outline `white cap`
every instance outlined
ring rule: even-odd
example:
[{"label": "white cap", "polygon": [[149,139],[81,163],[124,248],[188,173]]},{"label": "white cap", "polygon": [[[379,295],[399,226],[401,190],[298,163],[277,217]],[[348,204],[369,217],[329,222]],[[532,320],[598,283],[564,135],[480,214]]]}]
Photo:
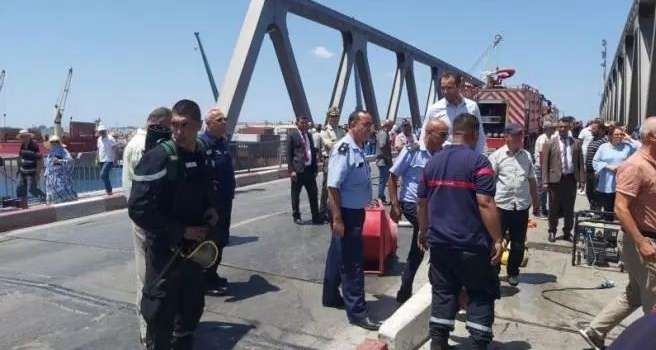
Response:
[{"label": "white cap", "polygon": [[100,124],[97,128],[98,133],[99,132],[102,131],[106,131],[107,129],[104,125]]},{"label": "white cap", "polygon": [[59,142],[61,141],[59,137],[60,136],[52,135],[54,136],[50,136],[50,139],[49,137],[48,142]]}]

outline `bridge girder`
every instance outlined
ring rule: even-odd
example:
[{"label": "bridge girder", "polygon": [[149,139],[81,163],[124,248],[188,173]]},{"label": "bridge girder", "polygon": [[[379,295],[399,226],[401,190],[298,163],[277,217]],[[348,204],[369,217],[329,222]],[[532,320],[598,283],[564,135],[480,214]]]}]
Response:
[{"label": "bridge girder", "polygon": [[373,44],[397,54],[397,66],[395,77],[386,115],[388,119],[396,120],[403,88],[405,84],[413,124],[417,127],[421,126],[422,116],[419,108],[414,71],[415,63],[430,66],[431,73],[429,93],[426,107],[435,102],[439,94],[439,74],[447,70],[461,74],[465,82],[477,86],[482,86],[483,82],[461,70],[417,48],[353,18],[309,0],[251,0],[241,31],[220,90],[217,106],[225,112],[228,120],[228,133],[233,134],[265,35],[268,34],[272,41],[295,115],[305,115],[313,119],[289,37],[286,18],[291,13],[341,32],[343,45],[340,63],[338,67],[329,106],[336,106],[342,109],[353,68],[357,70],[366,109],[372,114],[375,124],[379,126],[381,122],[367,54],[367,45]]}]

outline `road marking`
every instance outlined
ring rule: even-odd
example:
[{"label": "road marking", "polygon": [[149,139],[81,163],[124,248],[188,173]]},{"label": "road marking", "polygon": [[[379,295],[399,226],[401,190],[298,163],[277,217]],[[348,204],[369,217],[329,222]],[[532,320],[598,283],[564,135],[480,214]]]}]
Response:
[{"label": "road marking", "polygon": [[287,213],[287,211],[278,211],[280,212],[276,212],[256,217],[242,221],[231,225],[231,229],[261,220],[280,215]]}]

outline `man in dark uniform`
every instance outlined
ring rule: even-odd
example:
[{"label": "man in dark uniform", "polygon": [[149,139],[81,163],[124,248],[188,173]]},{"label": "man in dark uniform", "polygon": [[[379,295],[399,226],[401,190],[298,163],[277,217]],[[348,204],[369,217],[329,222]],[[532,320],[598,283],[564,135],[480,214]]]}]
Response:
[{"label": "man in dark uniform", "polygon": [[[377,330],[381,323],[370,320],[366,306],[364,293],[363,246],[362,233],[365,216],[365,209],[371,201],[371,171],[363,148],[372,128],[372,116],[365,111],[355,111],[349,117],[349,131],[334,147],[331,154],[328,175],[329,202],[331,206],[333,235],[327,257],[324,280],[323,299],[324,306],[333,307],[345,307],[348,318],[351,323],[368,330]],[[342,285],[343,298],[339,293],[340,281]]]},{"label": "man in dark uniform", "polygon": [[218,215],[218,222],[212,238],[218,247],[218,257],[216,263],[205,271],[205,281],[208,294],[215,295],[223,295],[227,292],[228,284],[227,279],[219,276],[216,270],[221,261],[223,248],[229,243],[232,204],[234,199],[236,183],[233,163],[229,148],[229,142],[226,136],[226,130],[227,120],[225,115],[219,108],[212,108],[205,119],[207,129],[200,139],[207,145],[206,154],[208,155],[211,175],[213,202]]},{"label": "man in dark uniform", "polygon": [[467,312],[467,327],[478,349],[486,349],[492,338],[492,327],[494,319],[494,302],[499,296],[498,262],[501,255],[501,232],[499,215],[494,201],[495,191],[495,177],[490,163],[485,156],[475,151],[479,135],[479,121],[473,114],[463,113],[455,118],[452,125],[453,143],[434,155],[424,169],[418,192],[418,215],[420,231],[420,243],[424,249],[430,248],[430,280],[432,287],[432,305],[430,322],[431,350],[442,350],[448,348],[449,333],[454,329],[456,313],[458,309],[458,295],[464,286],[470,299]]},{"label": "man in dark uniform", "polygon": [[33,134],[26,130],[21,130],[17,136],[21,141],[19,155],[19,185],[17,188],[17,196],[21,201],[21,206],[27,209],[28,180],[29,182],[29,193],[44,202],[47,196],[38,188],[39,178],[39,174],[41,170],[41,161],[42,157],[38,146],[33,140]]},{"label": "man in dark uniform", "polygon": [[182,100],[173,105],[171,122],[172,142],[161,143],[145,153],[135,170],[129,203],[129,216],[145,233],[146,269],[141,310],[147,323],[146,340],[146,350],[173,349],[193,349],[193,333],[202,315],[204,303],[203,267],[190,260],[179,258],[173,259],[177,247],[202,241],[210,232],[209,221],[217,221],[208,219],[208,213],[213,212],[209,196],[210,188],[204,155],[196,140],[201,124],[201,114],[198,106],[194,101]]}]

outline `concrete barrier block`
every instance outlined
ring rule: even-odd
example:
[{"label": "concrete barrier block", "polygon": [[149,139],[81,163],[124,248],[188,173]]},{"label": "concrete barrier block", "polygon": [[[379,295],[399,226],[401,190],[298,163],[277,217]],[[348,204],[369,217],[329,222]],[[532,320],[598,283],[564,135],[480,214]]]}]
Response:
[{"label": "concrete barrier block", "polygon": [[1,214],[0,215],[0,232],[4,232],[16,229],[51,223],[57,221],[56,213],[54,208],[50,206],[41,206],[43,207],[33,208]]},{"label": "concrete barrier block", "polygon": [[58,204],[55,207],[57,221],[71,219],[105,212],[105,201],[103,197],[97,198],[82,199],[77,201]]},{"label": "concrete barrier block", "polygon": [[431,295],[431,285],[427,283],[405,303],[390,317],[383,323],[379,331],[379,339],[387,344],[390,350],[409,350],[416,349],[427,341],[429,337],[429,332],[428,325],[430,317]]}]

